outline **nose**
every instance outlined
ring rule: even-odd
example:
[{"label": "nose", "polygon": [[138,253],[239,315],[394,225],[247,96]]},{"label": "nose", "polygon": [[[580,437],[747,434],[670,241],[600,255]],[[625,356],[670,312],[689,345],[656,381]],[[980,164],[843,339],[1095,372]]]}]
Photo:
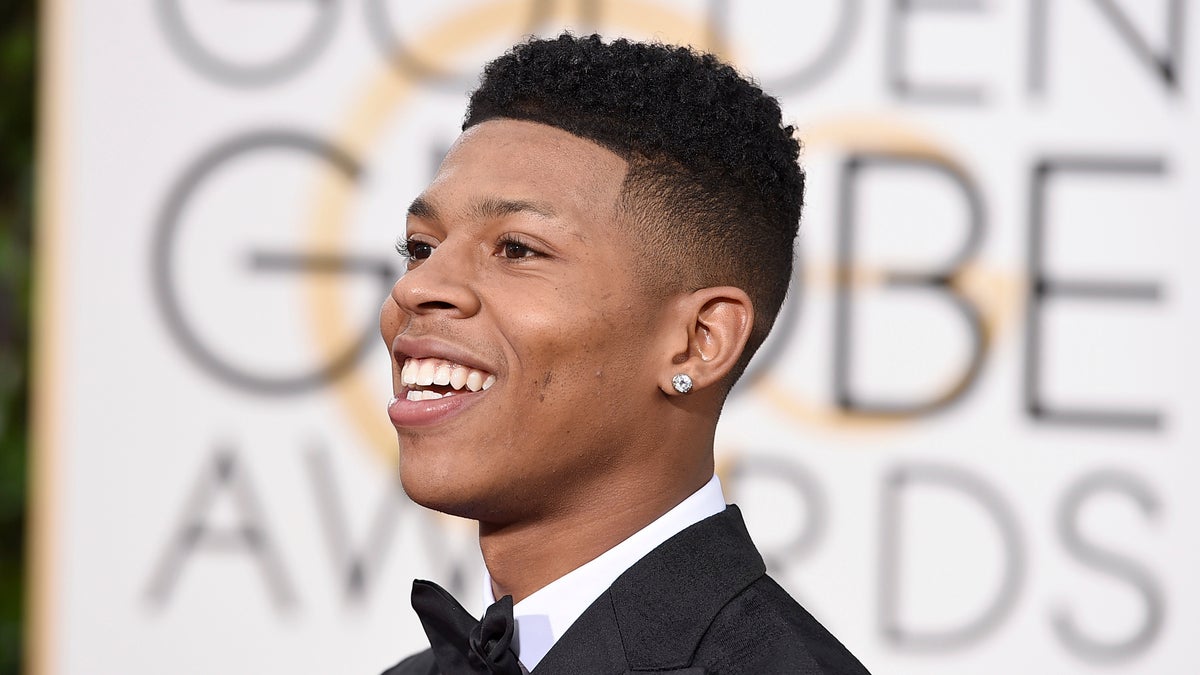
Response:
[{"label": "nose", "polygon": [[401,311],[411,317],[439,314],[449,318],[467,318],[476,314],[480,308],[480,300],[471,283],[470,266],[468,262],[457,260],[447,246],[442,245],[433,255],[402,275],[393,286],[390,298]]}]

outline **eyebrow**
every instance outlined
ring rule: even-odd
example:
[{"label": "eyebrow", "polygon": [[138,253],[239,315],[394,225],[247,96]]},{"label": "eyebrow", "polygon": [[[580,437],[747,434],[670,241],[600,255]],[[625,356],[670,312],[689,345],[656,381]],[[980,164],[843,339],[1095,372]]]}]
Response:
[{"label": "eyebrow", "polygon": [[[479,220],[485,220],[491,218],[499,218],[520,213],[531,213],[543,218],[554,218],[556,214],[553,208],[548,205],[531,201],[488,197],[479,201],[472,206],[469,212],[472,218]],[[418,196],[410,205],[408,209],[408,214],[414,217],[431,220],[439,220],[438,212],[430,202],[423,197]]]},{"label": "eyebrow", "polygon": [[409,216],[431,220],[437,220],[438,218],[436,211],[432,205],[427,200],[419,195],[410,205],[407,212]]},{"label": "eyebrow", "polygon": [[545,218],[553,218],[555,214],[553,209],[547,205],[525,200],[514,200],[488,197],[475,204],[471,210],[471,214],[479,219],[496,218],[522,213],[530,213]]}]

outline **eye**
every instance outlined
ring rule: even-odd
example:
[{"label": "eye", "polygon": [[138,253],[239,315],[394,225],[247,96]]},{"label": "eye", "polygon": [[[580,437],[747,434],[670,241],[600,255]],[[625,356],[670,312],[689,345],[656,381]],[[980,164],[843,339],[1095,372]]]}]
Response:
[{"label": "eye", "polygon": [[434,247],[432,244],[419,240],[411,238],[405,239],[398,239],[396,243],[396,250],[402,257],[410,261],[420,261],[429,258],[432,254]]},{"label": "eye", "polygon": [[518,238],[509,236],[500,241],[498,254],[507,259],[521,259],[533,257],[540,255],[539,253],[524,243]]}]

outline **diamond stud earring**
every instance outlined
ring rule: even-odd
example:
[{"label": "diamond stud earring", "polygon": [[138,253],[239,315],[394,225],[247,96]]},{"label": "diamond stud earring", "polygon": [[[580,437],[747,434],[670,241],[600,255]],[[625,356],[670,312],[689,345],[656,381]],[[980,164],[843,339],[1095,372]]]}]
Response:
[{"label": "diamond stud earring", "polygon": [[679,394],[686,394],[690,392],[693,386],[693,381],[689,375],[683,373],[675,375],[672,379],[672,386]]}]

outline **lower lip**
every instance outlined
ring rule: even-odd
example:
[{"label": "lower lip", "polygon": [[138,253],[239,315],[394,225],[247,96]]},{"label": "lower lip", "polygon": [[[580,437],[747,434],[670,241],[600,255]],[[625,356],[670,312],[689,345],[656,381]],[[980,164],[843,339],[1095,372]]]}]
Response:
[{"label": "lower lip", "polygon": [[441,423],[457,415],[482,397],[483,392],[472,392],[452,395],[430,400],[411,401],[403,396],[392,399],[388,406],[388,414],[395,427],[426,427]]}]

